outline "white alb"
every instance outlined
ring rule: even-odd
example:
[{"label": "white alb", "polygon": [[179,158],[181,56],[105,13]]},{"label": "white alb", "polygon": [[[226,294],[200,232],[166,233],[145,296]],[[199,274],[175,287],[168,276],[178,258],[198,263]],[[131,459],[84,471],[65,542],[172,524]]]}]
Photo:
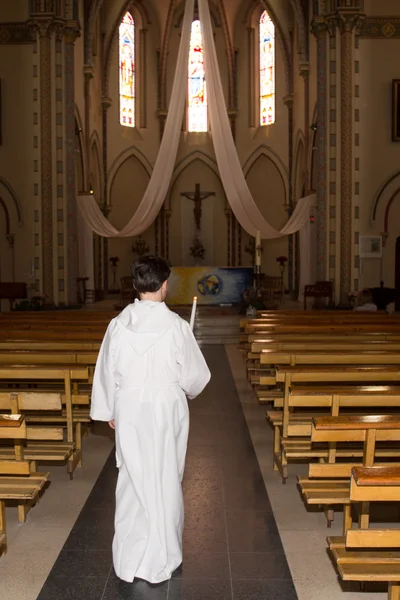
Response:
[{"label": "white alb", "polygon": [[189,412],[187,398],[194,398],[202,392],[210,378],[209,370],[188,323],[169,310],[163,302],[135,301],[110,323],[101,347],[94,376],[91,411],[91,419],[109,422],[115,418],[117,464],[119,471],[116,493],[115,533],[113,544],[113,561],[117,576],[130,583],[137,577],[152,583],[158,583],[170,578],[172,573],[182,563],[182,539],[184,520],[182,485],[189,428]]}]

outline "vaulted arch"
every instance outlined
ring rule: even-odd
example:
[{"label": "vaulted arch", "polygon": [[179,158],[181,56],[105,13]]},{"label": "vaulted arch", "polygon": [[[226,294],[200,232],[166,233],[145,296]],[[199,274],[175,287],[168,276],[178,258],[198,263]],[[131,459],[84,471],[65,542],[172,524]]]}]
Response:
[{"label": "vaulted arch", "polygon": [[285,194],[286,198],[288,197],[289,189],[288,171],[286,166],[280,157],[271,148],[266,145],[261,145],[250,155],[246,161],[243,166],[243,172],[246,178],[252,167],[259,157],[264,155],[272,161],[277,168],[279,172],[282,179],[285,190]]},{"label": "vaulted arch", "polygon": [[109,169],[107,181],[108,181],[107,200],[107,204],[111,203],[110,202],[110,195],[112,186],[116,175],[121,166],[131,157],[133,157],[137,159],[144,169],[150,178],[153,168],[149,161],[147,159],[142,152],[135,147],[131,146],[119,154],[114,161]]}]

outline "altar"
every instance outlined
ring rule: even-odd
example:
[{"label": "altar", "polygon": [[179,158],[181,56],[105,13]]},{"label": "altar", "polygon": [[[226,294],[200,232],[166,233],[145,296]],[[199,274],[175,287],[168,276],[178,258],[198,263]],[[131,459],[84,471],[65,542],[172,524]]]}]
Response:
[{"label": "altar", "polygon": [[214,267],[201,266],[197,267],[176,267],[172,268],[169,281],[168,294],[168,304],[173,305],[188,305],[192,304],[194,296],[198,297],[198,304],[203,305],[222,305],[239,304],[245,289],[253,285],[254,271],[252,267]]}]

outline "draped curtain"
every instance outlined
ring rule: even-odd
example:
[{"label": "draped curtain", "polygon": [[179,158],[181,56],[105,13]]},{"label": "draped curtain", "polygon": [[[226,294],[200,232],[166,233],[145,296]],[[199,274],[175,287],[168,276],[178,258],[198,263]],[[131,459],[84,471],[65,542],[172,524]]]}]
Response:
[{"label": "draped curtain", "polygon": [[186,0],[185,10],[178,56],[170,103],[163,136],[154,168],[147,188],[138,208],[127,225],[119,232],[102,213],[93,195],[82,196],[78,197],[78,205],[84,218],[94,232],[103,237],[114,238],[133,237],[141,234],[151,226],[161,209],[169,188],[175,164],[180,138],[186,95],[187,70],[190,42],[191,27],[194,11],[194,0]]},{"label": "draped curtain", "polygon": [[[315,201],[314,195],[300,199],[287,224],[279,231],[275,229],[267,222],[258,208],[247,185],[235,146],[228,117],[220,74],[211,22],[208,0],[198,0],[200,17],[203,32],[204,54],[208,96],[208,106],[212,138],[220,174],[228,201],[240,225],[253,237],[260,231],[262,239],[274,239],[295,233],[301,229],[309,219],[310,208]],[[119,232],[103,215],[93,195],[78,197],[78,203],[83,216],[93,231],[102,237],[131,237],[142,233],[149,228],[159,213],[168,191],[175,165],[180,136],[186,96],[187,72],[191,27],[194,11],[194,0],[186,0],[186,4],[177,63],[170,103],[163,137],[157,159],[145,194],[136,212],[128,224]]]}]

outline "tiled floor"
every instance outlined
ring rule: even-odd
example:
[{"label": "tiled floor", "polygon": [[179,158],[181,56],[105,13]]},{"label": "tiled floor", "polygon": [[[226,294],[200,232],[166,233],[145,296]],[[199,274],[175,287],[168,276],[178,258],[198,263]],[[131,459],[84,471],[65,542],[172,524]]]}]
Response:
[{"label": "tiled floor", "polygon": [[107,462],[72,530],[37,600],[233,600],[293,600],[297,598],[276,524],[224,348],[216,346],[205,348],[205,354],[213,374],[212,380],[204,395],[191,403],[191,430],[184,484],[185,509],[184,558],[182,566],[169,582],[153,587],[142,581],[129,584],[119,581],[113,573],[110,548],[113,532],[114,489],[117,475],[112,454]]}]

